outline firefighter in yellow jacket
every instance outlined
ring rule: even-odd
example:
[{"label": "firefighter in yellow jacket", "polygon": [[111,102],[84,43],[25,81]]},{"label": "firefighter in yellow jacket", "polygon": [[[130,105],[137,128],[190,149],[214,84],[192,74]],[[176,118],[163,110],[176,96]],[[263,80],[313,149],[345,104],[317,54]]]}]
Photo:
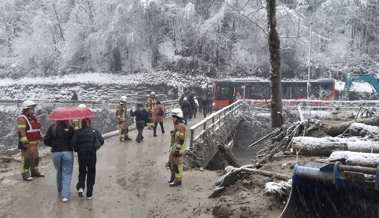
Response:
[{"label": "firefighter in yellow jacket", "polygon": [[156,101],[155,94],[154,92],[151,92],[149,99],[147,101],[147,109],[150,114],[149,119],[150,117],[150,121],[151,122],[147,123],[148,129],[153,129],[154,122],[153,119],[152,114],[154,113],[154,109],[156,105]]},{"label": "firefighter in yellow jacket", "polygon": [[[78,130],[82,128],[82,119],[73,119],[72,122],[73,120],[73,125],[75,130]],[[86,108],[86,105],[82,104],[79,104],[78,107],[81,108]]]},{"label": "firefighter in yellow jacket", "polygon": [[[21,151],[21,170],[22,176],[25,181],[31,181],[34,179],[31,177],[44,177],[44,175],[39,172],[38,166],[39,162],[38,143],[43,140],[41,130],[41,125],[36,117],[34,116],[36,104],[32,101],[27,101],[23,102],[22,107],[23,110],[21,115],[17,118],[19,142],[18,147]],[[29,170],[31,168],[31,176]]]},{"label": "firefighter in yellow jacket", "polygon": [[169,181],[169,186],[172,187],[176,186],[181,185],[182,181],[183,173],[183,155],[185,151],[186,145],[186,127],[183,121],[183,113],[181,109],[176,108],[172,110],[172,118],[174,125],[174,129],[171,133],[171,144],[169,158],[169,166],[171,173],[171,177]]},{"label": "firefighter in yellow jacket", "polygon": [[117,107],[117,117],[119,124],[119,133],[120,141],[130,140],[132,139],[128,137],[128,133],[127,114],[127,109],[125,103],[126,105],[127,98],[126,96],[122,96],[120,100],[120,104]]}]

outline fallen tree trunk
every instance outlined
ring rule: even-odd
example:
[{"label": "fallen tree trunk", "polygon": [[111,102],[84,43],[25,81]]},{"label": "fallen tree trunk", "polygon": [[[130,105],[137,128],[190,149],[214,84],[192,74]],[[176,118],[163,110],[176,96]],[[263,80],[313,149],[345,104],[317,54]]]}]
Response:
[{"label": "fallen tree trunk", "polygon": [[366,167],[373,167],[375,168],[379,166],[379,154],[365,153],[354,152],[346,151],[334,151],[327,160],[329,162],[341,161],[343,163],[347,165],[361,166]]},{"label": "fallen tree trunk", "polygon": [[283,180],[287,181],[287,180],[291,179],[291,177],[286,175],[277,174],[269,171],[255,169],[251,168],[253,166],[252,165],[246,165],[239,168],[235,168],[230,172],[225,175],[222,180],[218,187],[216,188],[208,198],[218,197],[221,192],[227,187],[234,184],[239,180],[240,174],[244,173],[251,174],[256,174],[264,176],[271,177],[276,179]]},{"label": "fallen tree trunk", "polygon": [[336,136],[341,134],[346,131],[351,124],[355,122],[360,123],[367,124],[365,125],[379,126],[379,117],[370,117],[372,118],[359,119],[352,121],[342,123],[334,125],[329,126],[325,128],[324,127],[324,132],[331,136]]},{"label": "fallen tree trunk", "polygon": [[292,147],[294,153],[298,153],[305,156],[328,156],[335,151],[349,151],[371,153],[379,153],[379,143],[372,141],[366,141],[360,137],[340,138],[327,137],[323,138],[303,137],[294,137],[292,141]]},{"label": "fallen tree trunk", "polygon": [[228,163],[230,165],[234,167],[240,167],[240,164],[238,163],[236,158],[232,152],[230,148],[227,147],[220,144],[219,146],[218,144],[218,148],[222,156]]}]

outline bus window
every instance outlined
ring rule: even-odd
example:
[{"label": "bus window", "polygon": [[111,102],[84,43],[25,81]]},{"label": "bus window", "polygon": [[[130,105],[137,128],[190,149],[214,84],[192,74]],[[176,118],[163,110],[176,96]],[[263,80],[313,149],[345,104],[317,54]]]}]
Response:
[{"label": "bus window", "polygon": [[217,87],[216,100],[228,100],[233,93],[231,92],[233,92],[233,88],[231,87],[221,87],[219,86]]}]

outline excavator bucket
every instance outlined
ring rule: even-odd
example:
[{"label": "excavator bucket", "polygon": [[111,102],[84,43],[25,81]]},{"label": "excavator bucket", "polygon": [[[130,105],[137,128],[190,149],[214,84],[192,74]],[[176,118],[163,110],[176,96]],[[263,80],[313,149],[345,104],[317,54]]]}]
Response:
[{"label": "excavator bucket", "polygon": [[340,218],[355,217],[364,218],[379,217],[379,168],[373,168],[343,165],[339,162],[332,164],[309,163],[303,166],[297,166],[294,173],[293,178],[292,190],[286,206],[279,218],[329,218],[327,217]]}]

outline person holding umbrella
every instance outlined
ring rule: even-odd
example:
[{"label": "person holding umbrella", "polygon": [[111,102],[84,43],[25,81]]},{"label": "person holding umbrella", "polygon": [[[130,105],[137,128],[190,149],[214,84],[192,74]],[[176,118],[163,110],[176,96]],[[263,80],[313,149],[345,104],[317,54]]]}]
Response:
[{"label": "person holding umbrella", "polygon": [[91,200],[93,195],[93,187],[95,183],[96,167],[96,163],[97,159],[96,152],[104,143],[104,140],[99,131],[93,128],[91,122],[90,118],[86,118],[82,120],[82,128],[76,131],[73,136],[71,143],[74,149],[78,153],[79,173],[78,182],[76,188],[78,191],[78,197],[84,197],[83,193],[85,188],[85,181],[87,175],[87,189],[86,194],[87,200]]},{"label": "person holding umbrella", "polygon": [[74,160],[73,149],[71,145],[71,141],[75,131],[73,127],[69,125],[69,120],[57,120],[56,123],[50,126],[45,136],[44,141],[45,145],[51,147],[52,158],[56,171],[57,188],[59,193],[62,193],[62,200],[65,204],[69,200],[70,196],[70,191]]}]

